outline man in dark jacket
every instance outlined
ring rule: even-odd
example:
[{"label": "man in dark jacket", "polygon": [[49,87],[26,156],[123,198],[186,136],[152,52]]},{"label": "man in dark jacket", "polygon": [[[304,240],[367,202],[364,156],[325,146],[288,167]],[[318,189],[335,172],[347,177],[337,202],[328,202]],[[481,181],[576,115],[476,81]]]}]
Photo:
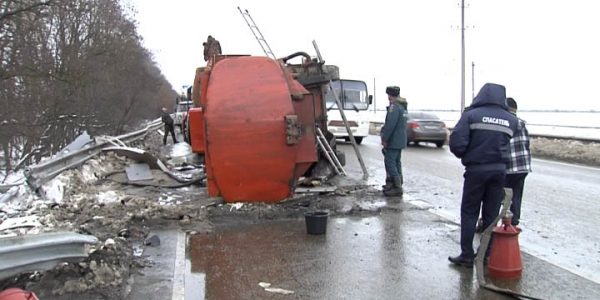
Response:
[{"label": "man in dark jacket", "polygon": [[177,142],[174,130],[174,122],[172,118],[165,107],[162,108],[162,113],[161,118],[163,123],[165,124],[164,129],[163,145],[166,145],[167,139],[169,133],[172,135],[173,143],[177,143]]},{"label": "man in dark jacket", "polygon": [[472,267],[475,254],[473,248],[473,241],[477,220],[481,208],[484,228],[490,225],[498,214],[504,192],[503,191],[507,164],[509,160],[509,143],[512,136],[517,132],[518,119],[507,110],[505,86],[491,83],[486,83],[481,89],[470,107],[463,112],[451,135],[449,144],[451,152],[460,159],[465,168],[462,200],[461,205],[461,255],[448,258],[454,264]]},{"label": "man in dark jacket", "polygon": [[386,173],[392,184],[390,188],[384,188],[383,192],[385,196],[402,196],[403,192],[402,188],[402,184],[401,151],[406,147],[407,141],[406,133],[407,113],[405,106],[401,103],[400,88],[396,86],[391,86],[386,88],[390,104],[387,109],[386,119],[384,125],[381,130],[381,143],[383,147],[385,169]]}]

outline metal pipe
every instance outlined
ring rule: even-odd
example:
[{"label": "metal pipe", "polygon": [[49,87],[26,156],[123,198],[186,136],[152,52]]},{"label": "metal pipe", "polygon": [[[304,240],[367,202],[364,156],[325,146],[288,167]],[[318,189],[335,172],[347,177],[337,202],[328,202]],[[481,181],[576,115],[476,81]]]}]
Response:
[{"label": "metal pipe", "polygon": [[461,3],[461,112],[463,112],[465,107],[465,38],[464,15],[464,0],[462,0]]},{"label": "metal pipe", "polygon": [[311,58],[307,53],[300,51],[289,55],[281,59],[285,63],[289,60],[299,56],[303,56],[308,62],[309,60],[310,62]]}]

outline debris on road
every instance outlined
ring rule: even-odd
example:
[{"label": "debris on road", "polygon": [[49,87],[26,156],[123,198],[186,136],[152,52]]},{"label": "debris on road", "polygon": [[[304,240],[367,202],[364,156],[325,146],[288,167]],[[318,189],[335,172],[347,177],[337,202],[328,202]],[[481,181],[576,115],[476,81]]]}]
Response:
[{"label": "debris on road", "polygon": [[154,247],[159,246],[160,246],[160,238],[156,235],[152,235],[152,236],[145,240],[144,243],[146,245]]},{"label": "debris on road", "polygon": [[286,295],[294,294],[294,291],[278,288],[271,287],[271,283],[263,282],[259,282],[259,286],[263,288],[264,290],[268,292]]},{"label": "debris on road", "polygon": [[132,182],[137,181],[152,180],[153,178],[149,165],[145,163],[137,163],[127,166],[125,170],[128,180]]},{"label": "debris on road", "polygon": [[28,216],[12,218],[7,219],[0,223],[0,238],[3,231],[10,230],[8,229],[25,228],[40,227],[41,223],[38,220],[38,216],[34,215],[30,215],[32,216]]},{"label": "debris on road", "polygon": [[231,203],[227,204],[230,206],[230,211],[233,211],[233,209],[240,210],[244,205],[244,203],[242,202],[238,202],[236,203]]}]

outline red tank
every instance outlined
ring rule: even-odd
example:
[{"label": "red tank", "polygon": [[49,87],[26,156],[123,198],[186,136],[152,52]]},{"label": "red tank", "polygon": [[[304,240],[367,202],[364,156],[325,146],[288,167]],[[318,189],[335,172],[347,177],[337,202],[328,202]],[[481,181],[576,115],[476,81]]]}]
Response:
[{"label": "red tank", "polygon": [[[322,92],[331,77],[322,71],[322,65],[313,61],[305,54],[299,53],[278,61],[265,57],[239,56],[222,56],[217,58],[213,67],[197,73],[194,86],[200,87],[199,108],[192,109],[189,115],[191,144],[194,152],[204,153],[209,196],[222,196],[228,202],[276,202],[291,196],[298,178],[306,174],[319,159],[315,136],[315,126],[320,126],[326,132],[326,117]],[[302,65],[286,65],[285,61],[299,55],[308,57]]]}]

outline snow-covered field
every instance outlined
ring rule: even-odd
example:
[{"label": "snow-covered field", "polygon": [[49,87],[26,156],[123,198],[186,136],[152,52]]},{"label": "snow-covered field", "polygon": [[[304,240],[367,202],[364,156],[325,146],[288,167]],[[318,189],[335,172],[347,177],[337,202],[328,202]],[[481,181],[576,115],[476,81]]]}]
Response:
[{"label": "snow-covered field", "polygon": [[[544,135],[560,137],[570,137],[592,139],[600,140],[600,112],[534,112],[524,111],[518,113],[518,116],[527,122],[527,127],[531,135]],[[460,117],[459,111],[422,111],[428,113],[432,113],[436,115],[445,122],[448,127],[453,127]],[[374,112],[370,111],[364,113],[370,115],[370,122],[384,123],[386,111],[380,111]],[[409,112],[413,112],[409,107]],[[419,110],[414,110],[414,112],[419,112]]]}]

